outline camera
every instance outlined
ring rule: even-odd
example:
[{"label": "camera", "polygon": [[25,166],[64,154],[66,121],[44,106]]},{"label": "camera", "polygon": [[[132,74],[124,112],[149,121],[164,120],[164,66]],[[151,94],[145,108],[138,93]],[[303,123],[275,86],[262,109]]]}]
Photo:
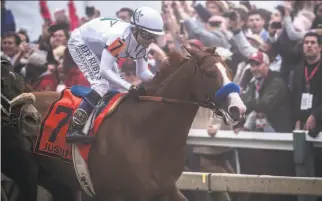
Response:
[{"label": "camera", "polygon": [[180,21],[180,35],[184,35],[184,22],[182,21]]},{"label": "camera", "polygon": [[276,29],[281,29],[282,27],[282,26],[281,22],[272,22],[271,24],[271,28]]}]

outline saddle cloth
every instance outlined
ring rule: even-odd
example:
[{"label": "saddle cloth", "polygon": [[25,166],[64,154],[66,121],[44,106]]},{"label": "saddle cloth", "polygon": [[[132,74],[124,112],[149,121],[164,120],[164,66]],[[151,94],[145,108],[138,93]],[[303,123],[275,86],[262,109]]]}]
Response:
[{"label": "saddle cloth", "polygon": [[[67,143],[65,138],[73,113],[78,107],[82,100],[83,95],[89,92],[89,88],[77,86],[65,89],[61,92],[61,97],[51,105],[43,121],[42,120],[40,131],[37,138],[34,153],[63,160],[64,162],[73,163],[72,149],[72,145]],[[112,114],[115,109],[123,99],[127,93],[111,92],[104,96],[99,104],[99,107],[96,107],[93,112],[93,119],[89,118],[91,125],[87,135],[94,136],[103,120],[108,116]],[[79,144],[77,147],[82,157],[87,164],[89,151],[92,144]]]}]

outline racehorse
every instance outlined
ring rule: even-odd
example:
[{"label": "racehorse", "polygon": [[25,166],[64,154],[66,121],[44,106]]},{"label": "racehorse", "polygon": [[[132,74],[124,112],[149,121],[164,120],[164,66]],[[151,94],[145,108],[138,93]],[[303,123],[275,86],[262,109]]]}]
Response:
[{"label": "racehorse", "polygon": [[[27,129],[26,125],[22,126],[23,123],[38,127],[40,122],[34,122],[31,120],[17,117],[24,115],[27,108],[32,109],[32,103],[25,103],[15,106],[10,109],[11,104],[8,103],[17,96],[24,92],[31,92],[32,90],[26,85],[19,82],[19,77],[13,71],[11,64],[1,57],[1,119],[1,163],[1,171],[7,176],[13,179],[19,189],[19,194],[18,196],[19,200],[29,200],[27,201],[37,200],[38,167],[32,156],[32,142],[25,136],[19,133],[24,133],[19,129],[23,127]],[[25,105],[23,110],[20,105]],[[37,132],[37,129],[36,129],[31,132]]]},{"label": "racehorse", "polygon": [[35,138],[40,126],[40,115],[34,107],[33,105],[34,97],[27,93],[25,93],[35,91],[27,84],[26,84],[22,77],[14,72],[10,62],[1,57],[1,142],[1,170],[5,175],[10,177],[17,185],[19,189],[18,200],[31,201],[37,201],[37,185],[40,185],[46,188],[52,194],[53,200],[57,201],[68,200],[74,196],[63,183],[50,177],[51,175],[46,172],[35,159],[33,152],[33,145],[36,138]]},{"label": "racehorse", "polygon": [[[153,200],[170,200],[175,201],[186,200],[177,187],[176,182],[183,170],[185,163],[185,148],[187,136],[191,125],[199,106],[211,108],[217,110],[217,115],[221,115],[225,122],[240,120],[246,109],[238,94],[238,90],[233,85],[229,87],[231,78],[229,70],[220,55],[216,54],[213,48],[198,52],[187,48],[187,52],[191,55],[186,58],[175,52],[169,54],[169,59],[162,64],[162,68],[151,82],[146,84],[147,96],[141,97],[135,97],[127,96],[109,118],[104,119],[94,138],[88,158],[88,166],[96,194],[94,199],[98,201],[108,200],[115,201],[140,200],[144,201]],[[38,155],[38,161],[49,171],[74,188],[80,188],[72,165],[46,157]],[[35,106],[41,115],[44,116],[54,101],[58,100],[61,94],[54,92],[32,92],[36,99]]]}]

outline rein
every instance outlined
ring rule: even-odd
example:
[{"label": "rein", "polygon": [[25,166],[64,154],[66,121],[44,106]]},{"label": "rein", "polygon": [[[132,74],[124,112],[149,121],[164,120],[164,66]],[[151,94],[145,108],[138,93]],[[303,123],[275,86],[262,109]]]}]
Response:
[{"label": "rein", "polygon": [[[236,123],[224,110],[220,108],[220,104],[216,104],[215,102],[211,101],[211,97],[207,97],[204,102],[198,102],[181,100],[156,96],[139,96],[138,99],[144,101],[148,101],[161,102],[177,104],[185,104],[198,106],[211,109],[213,112],[213,116],[217,116],[218,118],[223,119],[224,123],[227,125],[229,124],[228,120],[229,121]],[[196,60],[196,64],[195,66],[196,72],[199,76],[200,75],[201,82],[204,86],[204,81],[202,75],[197,67],[206,58],[210,56],[216,56],[214,55],[208,55],[201,61]],[[163,82],[162,85],[166,84],[182,67],[178,69]]]},{"label": "rein", "polygon": [[200,103],[191,101],[187,101],[175,99],[162,97],[154,96],[139,96],[138,99],[144,101],[164,102],[168,103],[183,104],[187,104],[199,106],[208,108],[212,109],[216,109],[216,108],[215,104],[209,101],[208,103]]},{"label": "rein", "polygon": [[[204,103],[197,102],[181,100],[170,98],[161,97],[157,96],[139,96],[138,99],[144,101],[164,102],[168,103],[181,104],[187,104],[194,105],[202,107],[208,108],[215,111],[219,110],[219,107],[209,99],[208,97]],[[161,86],[162,86],[169,82],[173,77],[173,76],[179,72],[181,68],[183,68],[182,66],[179,68],[173,73],[163,82]],[[197,65],[201,62],[197,60],[196,63],[196,65],[194,66],[197,70],[197,73],[200,74],[199,70],[197,67]],[[214,56],[212,55],[207,55],[203,60],[207,57],[210,56]],[[203,81],[202,78],[201,80]]]},{"label": "rein", "polygon": [[187,101],[169,98],[154,96],[139,96],[138,99],[144,101],[148,101],[161,102],[177,104],[185,104],[194,105],[202,107],[211,109],[213,112],[213,117],[215,116],[223,120],[226,125],[230,125],[228,121],[233,122],[233,124],[237,124],[239,122],[235,122],[225,111],[214,104],[213,102],[209,101],[207,102],[209,103],[200,103],[191,101]]}]

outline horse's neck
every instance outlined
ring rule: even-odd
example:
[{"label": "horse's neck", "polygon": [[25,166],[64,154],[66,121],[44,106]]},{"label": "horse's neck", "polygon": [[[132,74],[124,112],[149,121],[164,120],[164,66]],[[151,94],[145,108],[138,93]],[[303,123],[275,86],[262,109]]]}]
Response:
[{"label": "horse's neck", "polygon": [[190,88],[191,84],[191,79],[190,79],[193,75],[192,69],[190,69],[187,67],[181,67],[178,72],[174,72],[174,74],[169,76],[163,83],[159,90],[156,93],[157,96],[176,99],[181,100],[189,101],[191,97],[191,92]]},{"label": "horse's neck", "polygon": [[[158,114],[157,118],[159,123],[157,129],[164,131],[163,136],[167,133],[173,141],[180,141],[184,143],[191,125],[196,114],[198,109],[198,106],[192,104],[176,103],[162,103],[160,104],[156,104],[154,111]],[[178,100],[187,101],[191,100],[191,78],[193,75],[192,69],[187,68],[185,69],[180,69],[184,71],[182,71],[177,73],[170,78],[165,83],[155,95],[159,96],[166,98],[170,98]],[[174,139],[177,138],[177,140]]]}]

